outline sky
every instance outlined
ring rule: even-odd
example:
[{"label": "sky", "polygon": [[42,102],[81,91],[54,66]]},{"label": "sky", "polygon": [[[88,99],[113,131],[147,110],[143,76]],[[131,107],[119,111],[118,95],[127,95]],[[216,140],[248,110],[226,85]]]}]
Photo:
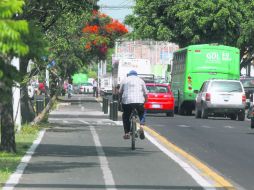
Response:
[{"label": "sky", "polygon": [[[131,10],[130,6],[133,6],[134,2],[133,0],[99,0],[98,5],[103,8],[101,8],[100,11],[101,12],[106,14],[114,19],[115,19],[123,23],[125,16],[129,15],[127,14],[132,14],[132,8]],[[105,7],[106,6],[108,7]]]}]

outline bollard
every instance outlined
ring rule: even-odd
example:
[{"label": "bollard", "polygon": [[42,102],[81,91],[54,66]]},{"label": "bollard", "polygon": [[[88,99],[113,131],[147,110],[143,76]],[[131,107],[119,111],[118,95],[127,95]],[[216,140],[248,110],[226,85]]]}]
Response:
[{"label": "bollard", "polygon": [[110,102],[110,112],[109,117],[112,121],[113,117],[113,102]]},{"label": "bollard", "polygon": [[37,115],[43,111],[44,107],[44,97],[45,99],[44,95],[39,95],[37,96],[36,97],[36,111]]},{"label": "bollard", "polygon": [[103,96],[102,103],[102,110],[104,113],[105,107],[105,98]]},{"label": "bollard", "polygon": [[104,104],[104,111],[103,109],[104,113],[104,114],[108,114],[108,98],[104,98],[103,102],[104,101],[105,101]]},{"label": "bollard", "polygon": [[112,119],[113,121],[117,121],[118,119],[118,101],[113,101],[113,108]]}]

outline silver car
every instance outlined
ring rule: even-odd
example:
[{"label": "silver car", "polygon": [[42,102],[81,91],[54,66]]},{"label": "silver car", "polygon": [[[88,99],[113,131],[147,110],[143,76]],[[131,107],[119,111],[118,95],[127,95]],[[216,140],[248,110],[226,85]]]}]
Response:
[{"label": "silver car", "polygon": [[206,119],[209,116],[217,116],[228,117],[235,121],[238,117],[238,120],[243,121],[245,118],[245,112],[246,98],[244,89],[241,82],[237,80],[230,80],[210,79],[212,80],[205,81],[201,87],[200,91],[198,93],[196,98],[195,113],[195,118],[202,118]]}]

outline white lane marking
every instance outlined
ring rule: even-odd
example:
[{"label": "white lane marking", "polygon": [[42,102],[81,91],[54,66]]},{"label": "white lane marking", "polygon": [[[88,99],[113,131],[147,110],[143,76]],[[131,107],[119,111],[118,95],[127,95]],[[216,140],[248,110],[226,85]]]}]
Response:
[{"label": "white lane marking", "polygon": [[17,185],[26,167],[35,151],[37,147],[40,143],[45,133],[45,129],[44,129],[40,131],[38,136],[36,140],[35,139],[32,145],[26,153],[21,160],[20,164],[18,165],[16,170],[10,177],[3,188],[3,190],[10,190],[14,189],[15,185]]},{"label": "white lane marking", "polygon": [[176,125],[179,127],[185,128],[189,128],[191,126],[185,125]]},{"label": "white lane marking", "polygon": [[[102,170],[104,181],[106,186],[111,186],[113,187],[108,187],[105,189],[110,190],[118,190],[115,187],[115,181],[114,181],[112,173],[109,167],[108,161],[104,151],[101,144],[99,137],[96,131],[95,127],[90,125],[89,128],[92,134],[93,138],[96,148],[97,153],[99,158],[101,170]],[[86,124],[88,122],[81,121],[83,120],[78,120],[81,122]]]},{"label": "white lane marking", "polygon": [[172,152],[160,144],[157,140],[147,133],[145,131],[145,134],[146,138],[156,146],[163,152],[178,164],[191,176],[194,180],[206,190],[216,190],[212,184],[198,173],[195,169],[190,166],[192,165],[190,165],[179,157],[178,157]]},{"label": "white lane marking", "polygon": [[83,105],[81,108],[81,111],[84,111],[85,109]]},{"label": "white lane marking", "polygon": [[224,128],[234,129],[233,128],[235,127],[229,126],[224,126]]},{"label": "white lane marking", "polygon": [[65,124],[70,123],[66,120],[63,120],[63,123],[67,123]]},{"label": "white lane marking", "polygon": [[212,128],[209,126],[203,125],[200,127],[205,128]]}]

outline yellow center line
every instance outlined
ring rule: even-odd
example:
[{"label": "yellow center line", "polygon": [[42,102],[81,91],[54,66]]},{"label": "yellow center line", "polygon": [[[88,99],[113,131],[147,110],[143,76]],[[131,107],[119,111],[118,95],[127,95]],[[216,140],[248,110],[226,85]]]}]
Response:
[{"label": "yellow center line", "polygon": [[196,158],[192,156],[186,152],[169,141],[169,140],[162,136],[152,129],[146,126],[143,126],[144,130],[157,139],[157,141],[164,145],[167,148],[177,153],[184,158],[202,172],[202,176],[203,175],[207,177],[215,183],[215,187],[218,188],[222,188],[228,190],[236,190],[236,188],[228,181],[220,175],[218,174],[203,163]]}]

